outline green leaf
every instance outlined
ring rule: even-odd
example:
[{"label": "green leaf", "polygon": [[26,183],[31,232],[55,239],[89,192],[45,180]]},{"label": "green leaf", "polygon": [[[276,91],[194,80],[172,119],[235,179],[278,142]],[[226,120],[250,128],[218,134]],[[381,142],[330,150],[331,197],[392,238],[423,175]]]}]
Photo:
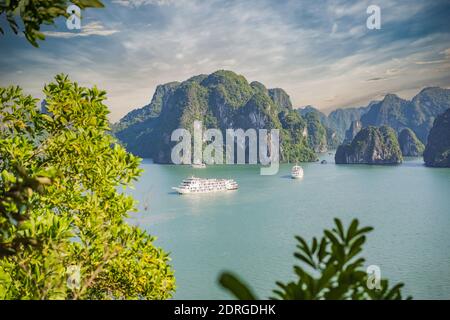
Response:
[{"label": "green leaf", "polygon": [[225,272],[220,275],[219,282],[222,287],[230,291],[237,299],[242,300],[256,300],[255,296],[248,287],[248,286],[243,283],[238,277],[233,274],[228,272]]},{"label": "green leaf", "polygon": [[307,257],[304,255],[300,253],[295,253],[294,256],[298,259],[304,262],[313,268],[316,269],[316,266],[314,262],[311,258]]},{"label": "green leaf", "polygon": [[349,228],[348,229],[346,237],[346,241],[347,243],[351,241],[351,240],[355,235],[357,231],[359,222],[358,221],[357,219],[353,219],[351,223]]},{"label": "green leaf", "polygon": [[354,237],[364,234],[368,233],[372,231],[373,231],[373,227],[365,227],[357,231],[354,235]]},{"label": "green leaf", "polygon": [[340,242],[338,240],[332,232],[328,230],[324,230],[324,233],[329,240],[331,241],[334,246],[340,246]]},{"label": "green leaf", "polygon": [[335,218],[334,221],[337,228],[338,235],[339,235],[342,241],[345,241],[345,236],[344,229],[342,223],[339,219]]},{"label": "green leaf", "polygon": [[[1,9],[0,14],[5,13],[9,25],[12,31],[17,35],[20,29],[18,25],[22,25],[24,30],[22,30],[29,43],[38,48],[37,40],[45,40],[45,35],[39,30],[43,24],[49,25],[53,25],[58,18],[69,16],[65,9],[72,3],[78,5],[81,9],[92,8],[103,8],[104,6],[102,2],[98,0],[74,0],[70,1],[66,0],[50,1],[39,1],[37,6],[37,1],[21,0],[23,1],[4,1],[0,6]],[[20,18],[19,24],[15,20],[16,18]],[[0,28],[0,33],[3,34],[3,29]]]},{"label": "green leaf", "polygon": [[357,238],[351,246],[348,255],[348,260],[349,260],[362,251],[362,246],[365,242],[366,241],[366,237],[364,236],[360,236],[362,237]]},{"label": "green leaf", "polygon": [[296,240],[300,243],[297,247],[302,251],[309,257],[311,257],[311,252],[307,243],[302,237],[296,236]]},{"label": "green leaf", "polygon": [[319,262],[322,262],[327,253],[326,251],[328,243],[327,239],[324,236],[321,241],[320,243],[319,250],[317,254],[317,255]]}]

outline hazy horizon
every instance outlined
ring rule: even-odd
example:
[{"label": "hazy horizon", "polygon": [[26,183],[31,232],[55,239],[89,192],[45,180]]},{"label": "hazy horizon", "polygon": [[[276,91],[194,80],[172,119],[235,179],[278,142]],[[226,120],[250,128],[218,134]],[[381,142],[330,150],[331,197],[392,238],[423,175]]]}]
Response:
[{"label": "hazy horizon", "polygon": [[[371,103],[375,101],[382,101],[387,94],[394,94],[401,98],[405,100],[410,100],[424,89],[431,87],[439,87],[445,89],[450,89],[450,86],[425,86],[418,88],[407,90],[403,90],[401,93],[397,92],[387,92],[378,94],[372,99],[364,100],[362,104],[352,104],[334,107],[332,106],[326,109],[317,107],[317,106],[311,104],[297,105],[293,104],[293,109],[299,109],[307,107],[313,107],[317,109],[323,113],[327,115],[337,109],[358,108],[363,107],[367,107]],[[148,102],[141,106],[137,106],[129,111],[141,108],[150,103],[155,92],[156,86],[155,89],[148,99]],[[189,79],[191,77],[184,79],[171,81],[164,83],[158,85],[163,85],[172,82],[182,82]],[[258,81],[257,79],[251,80],[246,77],[242,74],[236,73],[245,77],[250,84],[253,81]],[[278,86],[270,87],[265,86],[269,89],[280,88],[284,90],[285,89]],[[290,93],[285,90],[290,97],[292,102],[292,98]],[[114,120],[114,122],[118,122],[121,118]],[[216,70],[208,74],[210,74],[220,70]],[[233,70],[224,70],[227,71],[231,71],[236,72]],[[191,75],[196,77],[197,75]],[[261,84],[265,85],[264,83]]]}]

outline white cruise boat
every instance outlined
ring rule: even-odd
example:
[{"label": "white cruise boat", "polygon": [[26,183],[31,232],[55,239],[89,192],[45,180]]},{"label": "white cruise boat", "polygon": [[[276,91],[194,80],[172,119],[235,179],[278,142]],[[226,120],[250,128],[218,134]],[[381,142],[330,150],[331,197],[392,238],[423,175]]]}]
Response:
[{"label": "white cruise boat", "polygon": [[194,163],[190,166],[192,166],[192,168],[199,169],[206,168],[206,164],[204,163]]},{"label": "white cruise boat", "polygon": [[179,187],[173,187],[172,189],[176,190],[180,194],[188,194],[207,193],[225,191],[234,190],[238,189],[238,184],[232,179],[206,179],[191,177],[183,180]]},{"label": "white cruise boat", "polygon": [[299,179],[303,178],[304,173],[302,167],[297,165],[296,165],[292,167],[291,173],[291,177],[294,179]]}]

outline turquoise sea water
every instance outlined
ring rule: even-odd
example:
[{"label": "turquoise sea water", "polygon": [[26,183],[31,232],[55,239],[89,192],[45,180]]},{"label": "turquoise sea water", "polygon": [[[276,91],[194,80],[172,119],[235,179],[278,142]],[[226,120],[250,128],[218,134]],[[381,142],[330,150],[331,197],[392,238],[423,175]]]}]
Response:
[{"label": "turquoise sea water", "polygon": [[[312,163],[302,164],[305,175],[304,180],[292,180],[289,175],[292,165],[283,164],[276,176],[260,176],[258,166],[211,166],[205,169],[193,169],[187,166],[156,165],[145,159],[142,166],[145,171],[131,192],[139,202],[139,213],[132,215],[131,222],[139,225],[158,237],[157,244],[170,252],[177,281],[176,299],[213,299],[230,298],[229,294],[218,287],[217,278],[221,270],[231,270],[242,276],[263,299],[270,296],[276,280],[287,281],[293,279],[292,265],[297,262],[293,257],[296,243],[293,236],[298,234],[308,238],[321,234],[324,228],[332,226],[334,217],[340,217],[347,225],[352,218],[358,218],[363,225],[370,225],[376,228],[369,236],[364,254],[367,259],[366,264],[380,266],[382,275],[394,282],[405,282],[405,293],[421,299],[450,299],[450,169],[436,169],[423,167],[421,159],[410,159],[397,166],[335,165],[331,154],[320,157],[328,160],[328,164]],[[239,191],[202,195],[178,195],[170,189],[192,174],[202,177],[234,178],[239,184]]]}]

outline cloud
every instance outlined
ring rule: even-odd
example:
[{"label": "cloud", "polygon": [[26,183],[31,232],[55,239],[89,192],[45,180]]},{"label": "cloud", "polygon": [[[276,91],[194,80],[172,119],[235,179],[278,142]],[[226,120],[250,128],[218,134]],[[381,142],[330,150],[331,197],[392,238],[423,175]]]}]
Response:
[{"label": "cloud", "polygon": [[336,23],[334,23],[332,27],[332,29],[331,33],[334,34],[337,32],[338,28],[338,24]]},{"label": "cloud", "polygon": [[127,7],[133,7],[135,8],[146,5],[167,5],[172,3],[176,0],[113,0],[112,2],[119,5]]},{"label": "cloud", "polygon": [[[378,0],[382,13],[382,30],[370,30],[366,29],[367,7],[372,1],[364,0],[358,2],[341,0],[312,1],[286,0],[275,1],[265,0],[180,0],[174,1],[152,0],[114,0],[116,5],[100,10],[85,11],[97,23],[85,25],[81,32],[58,32],[49,37],[83,37],[69,46],[63,41],[45,40],[40,50],[24,48],[0,52],[0,70],[2,83],[14,81],[32,88],[39,88],[56,73],[65,72],[82,85],[97,85],[108,92],[108,105],[112,111],[111,119],[115,121],[132,109],[148,104],[157,84],[184,80],[194,75],[210,73],[220,69],[230,69],[245,76],[250,81],[257,80],[269,87],[282,87],[288,92],[295,106],[312,104],[325,110],[340,107],[364,105],[384,92],[409,94],[418,88],[429,85],[448,86],[450,82],[449,62],[450,50],[449,5],[444,1],[427,2],[416,0],[405,2],[401,0]],[[22,75],[16,73],[17,69],[28,70]],[[88,37],[96,34],[104,37]],[[442,63],[429,63],[444,60]]]},{"label": "cloud", "polygon": [[446,59],[449,59],[450,61],[450,48],[449,48],[445,49],[445,50],[440,53],[444,55],[445,55]]},{"label": "cloud", "polygon": [[432,60],[430,61],[416,61],[415,64],[420,65],[434,64],[438,64],[443,63],[448,61],[446,60]]},{"label": "cloud", "polygon": [[384,80],[387,78],[379,77],[375,77],[373,78],[368,79],[365,81],[377,81]]},{"label": "cloud", "polygon": [[77,32],[70,32],[48,31],[43,32],[45,36],[57,38],[65,38],[84,37],[96,35],[97,36],[109,36],[120,31],[113,29],[108,29],[103,26],[101,22],[95,21],[81,26],[81,31]]}]

